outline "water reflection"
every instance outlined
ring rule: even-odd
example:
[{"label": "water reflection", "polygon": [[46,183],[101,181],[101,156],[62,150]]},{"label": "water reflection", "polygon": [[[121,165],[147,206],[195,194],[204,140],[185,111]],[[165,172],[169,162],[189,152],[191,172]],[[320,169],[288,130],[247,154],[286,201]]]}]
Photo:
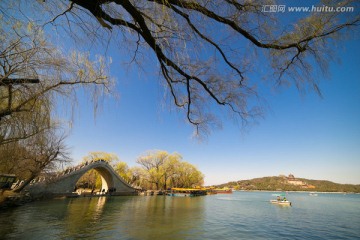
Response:
[{"label": "water reflection", "polygon": [[[90,198],[86,197],[84,198],[76,199],[72,199],[68,202],[67,207],[67,213],[64,219],[66,223],[65,228],[66,226],[66,234],[69,236],[76,236],[78,235],[82,236],[86,235],[90,232],[92,232],[92,230],[99,222],[101,220],[104,208],[107,198],[105,197],[100,197]],[[83,230],[82,232],[79,232],[79,228]]]},{"label": "water reflection", "polygon": [[12,210],[7,210],[7,212],[0,214],[3,216],[7,216],[5,217],[0,217],[0,239],[4,238],[14,232],[16,232],[16,230],[18,223],[17,215],[10,212]]},{"label": "water reflection", "polygon": [[169,235],[173,239],[184,239],[189,238],[193,239],[195,235],[200,234],[201,225],[204,221],[204,198],[185,198],[157,197],[149,196],[147,197],[131,197],[109,198],[106,203],[101,220],[98,226],[91,229],[93,237],[105,237],[115,239],[169,239]]},{"label": "water reflection", "polygon": [[[4,212],[0,212],[0,239],[82,239],[128,239],[132,240],[143,239],[275,239],[303,239],[306,231],[305,239],[357,239],[360,234],[358,226],[360,219],[360,195],[348,196],[342,196],[330,194],[315,198],[302,194],[292,194],[291,198],[295,204],[290,208],[280,208],[269,203],[269,193],[235,193],[230,196],[208,196],[192,198],[167,197],[159,196],[147,196],[111,197],[107,198],[101,197],[56,200],[36,202]],[[336,221],[328,221],[336,218]]]},{"label": "water reflection", "polygon": [[[0,216],[2,219],[0,221],[1,226],[6,226],[5,228],[1,227],[1,235],[6,239],[71,239],[86,238],[97,239],[101,238],[122,239],[169,239],[169,235],[173,239],[193,239],[201,235],[204,227],[205,206],[204,202],[205,198],[179,198],[160,196],[149,196],[145,197],[139,196],[131,196],[129,197],[102,197],[84,198],[43,201],[20,207]],[[4,221],[5,216],[10,221]]]},{"label": "water reflection", "polygon": [[204,198],[184,198],[162,197],[145,197],[134,202],[127,209],[137,209],[133,214],[127,213],[128,217],[121,219],[120,225],[126,224],[128,226],[124,230],[130,239],[168,239],[170,235],[174,239],[184,239],[189,238],[194,239],[201,231],[204,220]]}]

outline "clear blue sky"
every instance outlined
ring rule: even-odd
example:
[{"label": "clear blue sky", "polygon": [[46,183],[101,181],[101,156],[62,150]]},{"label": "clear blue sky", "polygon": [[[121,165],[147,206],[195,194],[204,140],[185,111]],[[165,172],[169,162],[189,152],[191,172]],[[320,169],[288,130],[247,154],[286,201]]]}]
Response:
[{"label": "clear blue sky", "polygon": [[157,149],[180,153],[185,160],[197,166],[205,175],[205,184],[209,185],[238,180],[292,173],[297,177],[328,180],[340,183],[360,184],[360,51],[359,38],[351,41],[346,41],[337,53],[342,64],[332,63],[330,67],[330,78],[321,80],[320,86],[324,97],[322,98],[311,92],[302,96],[294,87],[281,89],[275,92],[266,91],[264,95],[268,106],[264,119],[259,119],[257,124],[242,130],[233,120],[223,121],[223,129],[214,131],[206,141],[200,142],[191,138],[193,129],[185,120],[184,116],[163,106],[163,89],[160,85],[156,70],[147,69],[145,73],[139,71],[135,68],[128,70],[122,65],[122,57],[114,52],[111,73],[117,80],[117,89],[120,96],[120,100],[106,99],[104,105],[95,120],[91,107],[84,99],[80,99],[79,106],[74,125],[68,140],[75,164],[91,151],[102,151],[115,153],[130,166],[136,166],[135,160],[147,151]]},{"label": "clear blue sky", "polygon": [[183,115],[163,107],[163,90],[155,73],[137,73],[136,70],[125,73],[119,61],[114,60],[111,74],[115,76],[118,82],[119,100],[107,99],[102,109],[95,120],[90,105],[80,99],[79,111],[75,118],[75,123],[68,142],[72,149],[72,154],[75,164],[90,151],[102,151],[115,153],[130,166],[135,166],[136,159],[147,151],[157,149],[180,153],[185,160],[197,166],[205,175],[205,185],[225,183],[229,181],[292,173],[298,177],[330,180],[335,182],[360,184],[360,47],[357,39],[347,43],[338,55],[342,62],[341,65],[333,63],[330,68],[331,80],[321,80],[323,99],[313,93],[303,96],[294,88],[282,89],[275,93],[265,96],[269,107],[264,119],[259,119],[258,124],[241,131],[240,127],[231,120],[223,123],[223,129],[214,131],[206,141],[200,142],[191,138],[193,129],[184,119]]}]

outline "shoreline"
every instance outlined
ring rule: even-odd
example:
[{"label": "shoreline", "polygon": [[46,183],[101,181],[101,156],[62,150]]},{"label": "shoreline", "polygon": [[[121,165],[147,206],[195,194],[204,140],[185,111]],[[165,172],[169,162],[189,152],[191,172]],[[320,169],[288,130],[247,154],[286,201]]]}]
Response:
[{"label": "shoreline", "polygon": [[[79,195],[75,196],[73,195],[65,196],[67,195],[59,196],[54,196],[46,198],[34,198],[27,193],[14,193],[10,191],[5,191],[0,193],[0,209],[9,209],[17,207],[35,201],[46,199],[74,198],[93,197],[101,197],[122,196],[126,196],[121,194],[93,194],[95,195],[87,194]],[[255,192],[278,193],[305,193],[310,194],[308,193],[331,194],[337,194],[348,195],[352,194],[355,195],[359,195],[360,193],[352,192],[334,192],[302,191],[290,191],[268,190],[233,190],[233,192]],[[163,196],[165,195],[154,194],[142,195],[144,194],[132,195],[133,196]]]},{"label": "shoreline", "polygon": [[312,191],[297,191],[291,190],[293,191],[289,191],[283,190],[285,191],[275,190],[234,190],[232,191],[239,192],[283,192],[300,193],[314,193],[331,194],[360,194],[360,191],[359,193],[355,192],[328,192]]}]

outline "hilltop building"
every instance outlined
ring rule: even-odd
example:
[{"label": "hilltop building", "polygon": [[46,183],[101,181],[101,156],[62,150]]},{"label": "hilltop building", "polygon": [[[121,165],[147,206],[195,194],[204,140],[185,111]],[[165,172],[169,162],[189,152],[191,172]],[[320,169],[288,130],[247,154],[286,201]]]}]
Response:
[{"label": "hilltop building", "polygon": [[287,178],[285,179],[287,179],[287,183],[293,185],[298,186],[302,186],[300,187],[306,189],[310,188],[313,189],[316,187],[312,185],[308,185],[306,182],[296,179],[294,175],[293,174],[289,174]]}]

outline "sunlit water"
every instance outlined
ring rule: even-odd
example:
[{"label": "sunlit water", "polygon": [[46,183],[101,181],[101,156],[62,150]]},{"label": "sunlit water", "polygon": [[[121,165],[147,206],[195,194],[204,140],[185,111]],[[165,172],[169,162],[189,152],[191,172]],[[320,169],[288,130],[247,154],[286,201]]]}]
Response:
[{"label": "sunlit water", "polygon": [[266,192],[234,192],[233,194],[215,195],[190,198],[157,196],[148,196],[84,198],[44,201],[36,202],[0,213],[0,239],[135,239],[215,239],[219,240],[228,239],[328,239],[360,239],[360,195],[326,194],[320,194],[316,198],[304,193],[290,193],[286,196],[293,202],[293,207],[283,207],[269,203],[273,194]]}]

